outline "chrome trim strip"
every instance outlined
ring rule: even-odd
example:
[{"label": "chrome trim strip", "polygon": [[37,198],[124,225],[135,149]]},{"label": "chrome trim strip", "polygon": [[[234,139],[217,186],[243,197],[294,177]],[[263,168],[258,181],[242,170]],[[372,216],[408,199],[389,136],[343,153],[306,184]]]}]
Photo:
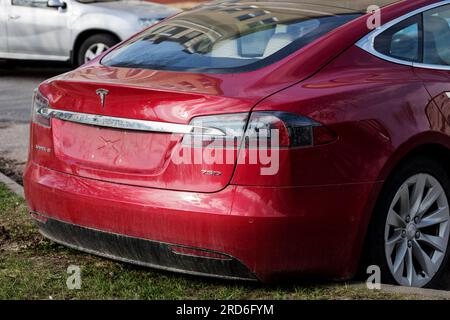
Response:
[{"label": "chrome trim strip", "polygon": [[446,5],[450,4],[450,0],[445,0],[423,7],[393,20],[374,30],[368,34],[356,43],[356,46],[375,56],[379,58],[393,63],[414,67],[437,70],[450,70],[450,66],[444,66],[427,64],[410,62],[402,60],[387,56],[375,50],[374,45],[375,38],[380,34],[388,29],[393,26],[407,19],[416,15],[424,12],[430,10]]},{"label": "chrome trim strip", "polygon": [[450,71],[450,66],[445,66],[435,65],[419,63],[413,63],[413,67],[428,69],[436,70],[449,71]]},{"label": "chrome trim strip", "polygon": [[216,128],[206,127],[200,127],[188,125],[163,122],[114,117],[66,111],[49,108],[41,108],[38,112],[41,116],[48,119],[53,118],[65,121],[89,125],[112,128],[119,129],[140,131],[166,133],[185,134],[199,134],[200,131],[203,135],[225,136],[226,135],[223,131]]}]

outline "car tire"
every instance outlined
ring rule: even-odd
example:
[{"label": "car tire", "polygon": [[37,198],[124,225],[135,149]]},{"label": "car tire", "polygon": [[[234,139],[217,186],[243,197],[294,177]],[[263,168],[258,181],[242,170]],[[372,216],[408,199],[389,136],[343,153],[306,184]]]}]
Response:
[{"label": "car tire", "polygon": [[368,259],[366,265],[377,265],[380,269],[382,282],[417,287],[439,287],[439,280],[443,273],[449,257],[449,198],[450,184],[448,175],[443,166],[437,161],[429,157],[421,156],[416,156],[396,169],[395,173],[387,180],[375,207],[373,219],[369,227],[368,238]]},{"label": "car tire", "polygon": [[[102,53],[111,47],[117,44],[120,41],[115,36],[108,34],[96,34],[87,38],[81,45],[77,53],[76,57],[75,62],[77,66],[83,65],[84,63],[88,62],[94,58],[99,54]],[[96,56],[92,55],[96,53]],[[91,57],[88,56],[91,55]]]}]

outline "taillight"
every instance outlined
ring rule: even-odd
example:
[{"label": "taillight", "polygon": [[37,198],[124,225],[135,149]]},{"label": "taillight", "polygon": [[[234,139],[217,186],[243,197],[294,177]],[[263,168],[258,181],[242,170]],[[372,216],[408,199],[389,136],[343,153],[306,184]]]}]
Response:
[{"label": "taillight", "polygon": [[49,103],[47,99],[38,91],[40,90],[35,90],[33,99],[32,108],[32,120],[33,122],[46,127],[50,127],[51,126],[50,117],[46,116],[42,111],[48,109],[49,107]]},{"label": "taillight", "polygon": [[[337,135],[333,131],[321,124],[309,118],[292,113],[286,112],[266,111],[255,112],[251,115],[245,136],[247,145],[255,145],[254,139],[258,139],[257,144],[260,148],[262,146],[273,147],[286,148],[309,147],[329,143],[337,139]],[[275,134],[278,136],[274,141],[273,137]]]},{"label": "taillight", "polygon": [[[206,116],[194,118],[189,124],[194,127],[193,133],[183,137],[183,146],[233,149],[237,149],[241,146],[247,148],[287,148],[308,147],[330,143],[337,139],[337,135],[331,130],[325,126],[309,118],[292,113],[286,112],[270,111],[252,112],[246,128],[248,114],[246,113]],[[208,129],[215,129],[221,131],[222,135],[210,134]]]},{"label": "taillight", "polygon": [[[190,123],[194,128],[192,133],[184,136],[183,139],[183,146],[189,146],[191,147],[235,149],[239,147],[245,132],[245,128],[248,118],[248,113],[240,113],[236,114],[231,114],[195,117]],[[213,132],[221,132],[222,134],[218,135]],[[216,129],[214,130],[207,130],[209,129]]]}]

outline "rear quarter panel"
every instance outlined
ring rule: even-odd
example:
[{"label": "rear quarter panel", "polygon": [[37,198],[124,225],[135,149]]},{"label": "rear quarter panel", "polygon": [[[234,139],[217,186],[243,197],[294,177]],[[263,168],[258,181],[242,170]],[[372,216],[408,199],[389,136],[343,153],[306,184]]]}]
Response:
[{"label": "rear quarter panel", "polygon": [[341,183],[358,183],[384,180],[388,174],[382,169],[397,152],[405,146],[412,148],[416,143],[413,138],[420,136],[419,143],[436,141],[436,136],[444,136],[447,129],[441,114],[433,103],[421,80],[416,76],[411,67],[393,64],[379,59],[354,46],[311,78],[273,95],[256,106],[252,111],[279,110],[297,113],[311,118],[327,126],[338,134],[338,140],[330,144],[311,148],[299,149],[289,152],[289,157],[284,158],[280,155],[280,165],[291,165],[291,170],[281,170],[277,176],[258,176],[251,171],[237,172],[234,182],[239,183],[241,178],[256,184],[295,185],[319,185]]},{"label": "rear quarter panel", "polygon": [[[347,250],[344,255],[349,275],[356,270],[364,242],[366,231],[379,193],[385,180],[397,164],[412,150],[421,145],[433,143],[449,146],[448,125],[437,107],[432,101],[421,80],[416,76],[411,67],[396,65],[379,59],[355,46],[348,50],[318,73],[302,83],[297,84],[270,97],[256,106],[252,111],[281,110],[301,114],[324,124],[337,133],[339,140],[326,145],[280,153],[280,171],[272,176],[261,176],[257,167],[237,167],[232,183],[237,185],[250,183],[260,186],[306,186],[323,189],[333,186],[344,188],[351,186],[360,186],[360,192],[354,194],[350,203],[343,198],[339,200],[327,195],[316,201],[332,201],[335,205],[335,209],[328,212],[328,223],[337,228],[342,221],[348,221],[346,233]],[[354,210],[344,205],[357,204],[359,209]],[[298,201],[298,209],[304,205]]]}]

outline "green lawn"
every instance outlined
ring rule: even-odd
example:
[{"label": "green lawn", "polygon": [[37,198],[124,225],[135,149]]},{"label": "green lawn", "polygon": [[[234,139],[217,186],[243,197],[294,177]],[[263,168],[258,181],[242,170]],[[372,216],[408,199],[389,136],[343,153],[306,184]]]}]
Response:
[{"label": "green lawn", "polygon": [[[0,299],[385,299],[406,298],[401,296],[350,287],[345,284],[328,284],[314,285],[297,283],[290,285],[268,286],[238,282],[221,281],[162,272],[111,261],[68,249],[43,238],[34,226],[28,214],[24,200],[10,193],[4,186],[0,184]],[[67,267],[73,264],[81,267],[82,286],[80,290],[68,290],[66,284],[67,276]]]}]

